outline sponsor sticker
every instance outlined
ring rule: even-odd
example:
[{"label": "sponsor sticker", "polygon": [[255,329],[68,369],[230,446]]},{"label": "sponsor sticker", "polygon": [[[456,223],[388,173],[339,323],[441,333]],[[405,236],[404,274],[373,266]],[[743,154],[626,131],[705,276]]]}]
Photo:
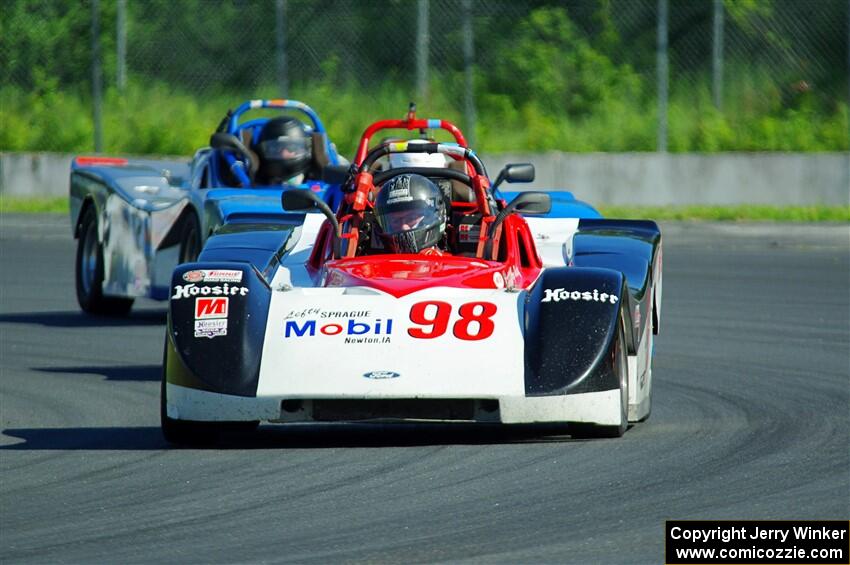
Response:
[{"label": "sponsor sticker", "polygon": [[583,301],[590,301],[614,304],[618,302],[619,298],[615,295],[609,294],[604,292],[600,293],[597,288],[589,291],[572,290],[561,288],[555,289],[544,289],[544,296],[540,302],[558,302],[562,300]]},{"label": "sponsor sticker", "polygon": [[501,289],[505,287],[505,280],[502,274],[498,272],[494,272],[496,273],[493,273],[493,281],[496,288]]},{"label": "sponsor sticker", "polygon": [[197,297],[195,304],[195,320],[208,319],[228,318],[229,297]]},{"label": "sponsor sticker", "polygon": [[522,283],[522,276],[519,270],[516,266],[512,266],[507,272],[505,278],[506,285],[508,289],[515,289],[520,287]]},{"label": "sponsor sticker", "polygon": [[243,271],[239,270],[230,270],[222,269],[218,270],[210,269],[191,270],[183,274],[183,279],[187,282],[193,283],[202,282],[242,282]]},{"label": "sponsor sticker", "polygon": [[398,202],[412,201],[413,198],[410,193],[410,177],[404,176],[397,177],[391,181],[387,188],[389,189],[387,203],[392,204]]},{"label": "sponsor sticker", "polygon": [[226,336],[227,334],[228,321],[225,317],[224,319],[206,319],[196,320],[194,326],[194,336],[197,338],[205,337],[210,339],[219,336]]},{"label": "sponsor sticker", "polygon": [[185,285],[176,285],[174,288],[174,294],[170,297],[174,300],[193,297],[213,295],[214,296],[244,296],[248,294],[250,289],[246,287],[236,286],[232,286],[226,283],[222,285],[210,286],[198,286],[194,283],[189,283]]},{"label": "sponsor sticker", "polygon": [[307,308],[296,310],[290,310],[285,317],[285,319],[300,318],[308,317],[325,319],[332,318],[353,318],[362,317],[367,318],[372,317],[371,311],[367,310],[325,310],[318,308]]},{"label": "sponsor sticker", "polygon": [[322,336],[341,336],[345,344],[380,343],[389,343],[393,332],[393,319],[350,317],[335,317],[333,321],[318,319],[290,318],[285,321],[284,330],[284,338],[289,339]]},{"label": "sponsor sticker", "polygon": [[371,371],[373,372],[364,373],[363,377],[376,380],[391,379],[397,378],[401,376],[399,373],[390,371]]},{"label": "sponsor sticker", "polygon": [[[283,337],[288,340],[293,339],[319,337],[335,337],[345,344],[361,344],[390,343],[396,321],[394,318],[377,318],[369,311],[338,311],[306,309],[289,311],[284,320]],[[498,306],[489,302],[470,302],[459,305],[456,310],[451,304],[441,301],[424,301],[412,305],[407,319],[399,322],[409,326],[406,331],[408,336],[418,339],[432,339],[447,335],[463,341],[478,341],[491,337],[495,330],[494,318]]]},{"label": "sponsor sticker", "polygon": [[461,224],[458,228],[458,238],[459,242],[463,243],[478,242],[480,237],[480,226],[475,224]]},{"label": "sponsor sticker", "polygon": [[204,276],[203,271],[197,270],[191,270],[193,271],[188,271],[183,274],[183,280],[189,282],[195,283],[203,281]]}]

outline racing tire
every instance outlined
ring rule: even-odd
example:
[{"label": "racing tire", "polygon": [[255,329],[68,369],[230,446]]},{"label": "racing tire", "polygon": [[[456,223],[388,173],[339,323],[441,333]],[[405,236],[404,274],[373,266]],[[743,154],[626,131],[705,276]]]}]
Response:
[{"label": "racing tire", "polygon": [[648,354],[650,357],[648,374],[647,378],[648,394],[648,408],[646,414],[637,421],[641,423],[647,421],[651,415],[652,411],[652,388],[653,384],[652,375],[652,365],[654,350],[655,320],[655,314],[653,308],[653,316],[650,316],[650,322],[653,326],[649,330],[648,334],[650,342],[648,346],[649,350]]},{"label": "racing tire", "polygon": [[167,414],[167,391],[165,373],[167,349],[163,357],[163,373],[161,381],[160,402],[161,430],[166,441],[174,445],[191,447],[196,446],[209,446],[218,442],[223,434],[246,434],[255,431],[259,425],[259,421],[233,422],[211,422],[189,421],[170,418]]},{"label": "racing tire", "polygon": [[180,246],[178,261],[179,264],[197,261],[201,248],[201,229],[197,216],[193,213],[187,213],[182,223],[179,236]]},{"label": "racing tire", "polygon": [[166,441],[172,444],[184,446],[201,446],[212,445],[219,439],[219,429],[215,422],[205,422],[187,421],[169,418],[167,414],[167,390],[165,377],[163,372],[160,397],[161,427],[163,435]]},{"label": "racing tire", "polygon": [[574,423],[569,426],[572,437],[584,439],[595,438],[615,438],[623,436],[628,427],[628,406],[629,400],[628,377],[628,361],[622,310],[618,317],[618,333],[615,345],[616,351],[616,369],[618,373],[620,398],[620,421],[618,425],[600,425],[588,423]]},{"label": "racing tire", "polygon": [[89,206],[84,212],[80,223],[75,270],[75,280],[77,300],[82,310],[87,313],[92,314],[114,316],[123,316],[129,312],[134,302],[134,298],[112,297],[104,296],[102,290],[104,275],[103,247],[98,241],[96,212],[94,206]]}]

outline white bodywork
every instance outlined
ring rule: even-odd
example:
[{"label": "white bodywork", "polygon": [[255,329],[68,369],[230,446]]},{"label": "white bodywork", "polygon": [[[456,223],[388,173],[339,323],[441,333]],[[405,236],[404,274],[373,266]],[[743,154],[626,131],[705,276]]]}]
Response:
[{"label": "white bodywork", "polygon": [[[619,390],[555,396],[525,397],[523,319],[526,292],[492,289],[429,288],[397,298],[371,288],[357,287],[314,288],[304,266],[323,216],[308,214],[298,241],[274,276],[256,398],[231,396],[167,384],[167,412],[170,418],[189,420],[259,420],[279,422],[311,421],[311,401],[322,399],[466,399],[498,401],[498,411],[476,408],[473,421],[511,423],[560,422],[585,422],[607,425],[619,425],[621,414]],[[578,219],[527,219],[546,267],[564,266],[572,255],[572,237],[578,226]],[[651,324],[647,323],[636,355],[629,355],[630,420],[642,419],[649,406]],[[415,303],[441,301],[451,306],[447,330],[437,338],[412,337],[410,313]],[[485,339],[459,339],[452,328],[460,321],[459,307],[476,301],[495,305],[492,334]],[[282,402],[301,399],[295,410],[283,410]],[[474,322],[467,328],[473,334],[483,329]],[[425,311],[433,317],[436,305]]]}]

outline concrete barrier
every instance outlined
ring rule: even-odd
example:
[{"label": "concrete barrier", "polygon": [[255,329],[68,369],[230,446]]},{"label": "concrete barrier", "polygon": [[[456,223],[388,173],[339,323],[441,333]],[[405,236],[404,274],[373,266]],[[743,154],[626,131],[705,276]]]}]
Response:
[{"label": "concrete barrier", "polygon": [[21,197],[34,196],[67,196],[69,191],[69,181],[70,163],[73,155],[56,153],[5,153],[0,153],[0,195]]},{"label": "concrete barrier", "polygon": [[731,153],[709,154],[616,153],[577,154],[553,152],[544,154],[499,154],[485,160],[490,174],[494,177],[504,164],[511,162],[530,162],[535,164],[537,174],[535,182],[527,186],[540,189],[554,187],[570,190],[579,198],[595,204],[624,205],[724,205],[747,204],[800,205],[828,204],[833,205],[850,205],[850,153]]},{"label": "concrete barrier", "polygon": [[[850,205],[850,153],[731,153],[709,154],[619,153],[581,154],[551,152],[542,154],[511,153],[482,156],[493,178],[506,163],[529,162],[535,164],[537,178],[534,183],[510,187],[518,189],[569,189],[579,198],[598,205],[635,205],[650,206],[703,204],[708,205],[762,204],[785,205]],[[68,178],[71,155],[52,153],[0,153],[0,194],[12,196],[65,196],[68,192]]]}]

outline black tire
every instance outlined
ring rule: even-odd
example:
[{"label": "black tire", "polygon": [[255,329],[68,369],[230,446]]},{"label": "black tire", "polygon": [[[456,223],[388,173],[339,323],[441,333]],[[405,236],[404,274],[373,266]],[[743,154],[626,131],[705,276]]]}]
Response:
[{"label": "black tire", "polygon": [[201,247],[201,229],[197,216],[193,213],[188,213],[183,220],[179,237],[180,244],[179,263],[186,263],[196,261],[200,253]]},{"label": "black tire", "polygon": [[[647,385],[649,387],[648,400],[649,405],[647,413],[642,418],[637,421],[641,423],[646,421],[650,418],[652,411],[652,387],[653,385],[651,368],[653,360],[652,358],[654,349],[653,345],[649,346],[650,366],[650,372]],[[653,326],[648,333],[649,339],[652,339],[654,344],[655,326],[655,321],[657,318],[653,307],[653,316],[649,317]]]},{"label": "black tire", "polygon": [[202,422],[177,420],[168,417],[166,408],[167,400],[167,391],[164,366],[161,386],[160,405],[162,433],[166,441],[173,444],[187,446],[199,446],[212,445],[219,439],[219,428],[215,422]]},{"label": "black tire", "polygon": [[615,438],[623,436],[628,427],[628,405],[629,401],[628,378],[628,362],[623,323],[621,310],[618,320],[618,336],[615,344],[617,364],[616,368],[618,372],[620,384],[619,388],[621,405],[620,410],[620,425],[599,425],[583,423],[570,424],[570,433],[575,438]]},{"label": "black tire", "polygon": [[103,247],[98,241],[96,212],[94,206],[88,206],[82,216],[80,227],[76,257],[75,274],[76,292],[79,305],[83,311],[92,314],[115,316],[123,316],[129,312],[134,302],[134,298],[108,297],[103,295],[102,286],[104,275]]}]

